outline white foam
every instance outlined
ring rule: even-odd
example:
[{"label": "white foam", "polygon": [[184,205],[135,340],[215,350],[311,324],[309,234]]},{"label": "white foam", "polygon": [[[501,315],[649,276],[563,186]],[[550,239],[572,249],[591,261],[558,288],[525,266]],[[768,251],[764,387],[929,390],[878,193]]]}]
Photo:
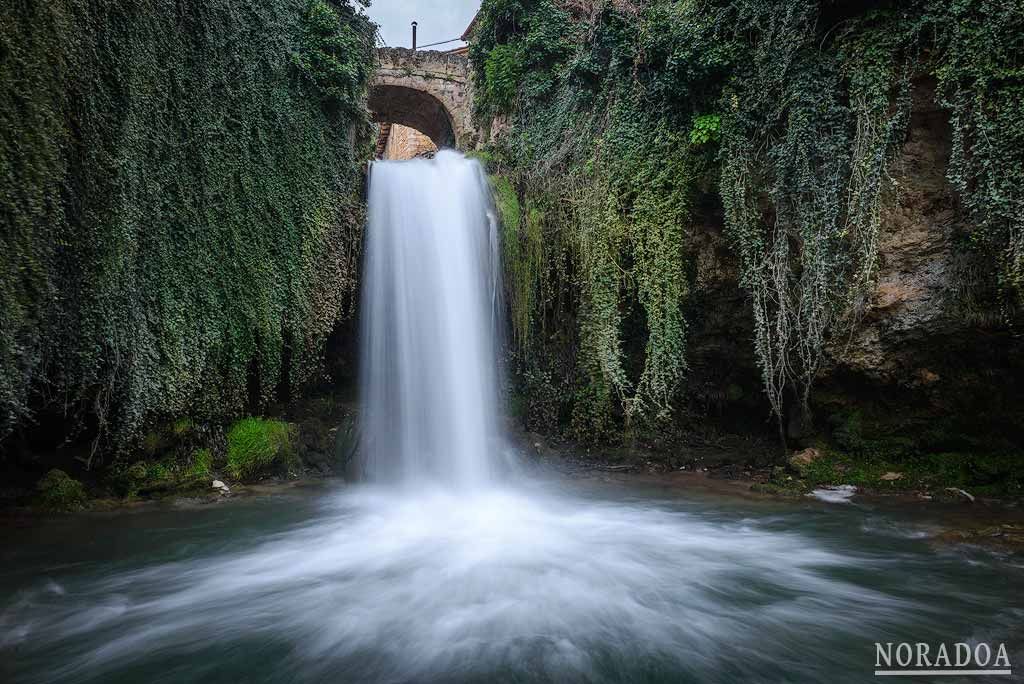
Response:
[{"label": "white foam", "polygon": [[849,503],[850,499],[856,494],[857,488],[852,485],[840,485],[815,489],[806,496],[809,496],[828,503]]}]

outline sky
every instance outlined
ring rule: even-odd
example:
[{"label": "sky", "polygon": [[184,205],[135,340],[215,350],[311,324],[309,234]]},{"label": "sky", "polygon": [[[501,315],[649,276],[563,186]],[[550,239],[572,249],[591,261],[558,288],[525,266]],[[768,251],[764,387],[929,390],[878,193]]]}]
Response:
[{"label": "sky", "polygon": [[[418,21],[418,46],[459,37],[467,27],[480,5],[480,0],[373,0],[366,12],[380,27],[380,31],[386,44],[393,47],[411,47],[411,21]],[[432,48],[440,50],[452,49],[464,45],[461,40]]]}]

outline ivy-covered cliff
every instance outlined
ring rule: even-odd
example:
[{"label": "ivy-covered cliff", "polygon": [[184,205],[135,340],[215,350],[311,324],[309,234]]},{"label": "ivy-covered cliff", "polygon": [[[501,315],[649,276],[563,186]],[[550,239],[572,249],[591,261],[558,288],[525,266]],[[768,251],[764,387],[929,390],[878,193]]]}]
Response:
[{"label": "ivy-covered cliff", "polygon": [[152,422],[180,417],[221,418],[255,410],[317,377],[326,337],[352,306],[362,219],[360,162],[369,132],[364,94],[372,67],[374,26],[347,0],[201,0],[181,4],[156,0],[13,0],[0,9],[0,373],[0,440],[49,426],[53,437],[86,437],[97,447],[120,449],[132,444]]},{"label": "ivy-covered cliff", "polygon": [[783,442],[794,444],[825,433],[852,450],[888,437],[894,451],[1015,450],[1021,445],[1019,383],[1024,376],[1024,352],[1019,337],[1024,237],[1024,8],[992,0],[847,3],[767,0],[484,0],[471,53],[477,73],[478,117],[493,124],[495,140],[487,151],[504,224],[506,269],[514,332],[517,405],[528,428],[595,441],[638,440],[649,443],[699,431],[709,421],[767,426],[771,415]]}]

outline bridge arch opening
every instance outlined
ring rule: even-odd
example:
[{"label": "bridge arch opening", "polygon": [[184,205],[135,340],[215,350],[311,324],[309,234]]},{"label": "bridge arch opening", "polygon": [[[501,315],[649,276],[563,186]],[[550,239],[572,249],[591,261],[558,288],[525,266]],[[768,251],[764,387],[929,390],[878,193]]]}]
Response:
[{"label": "bridge arch opening", "polygon": [[376,84],[370,88],[368,103],[374,121],[381,124],[397,124],[415,129],[430,138],[437,148],[452,147],[456,146],[456,136],[451,115],[442,102],[432,95],[422,90],[398,85]]}]

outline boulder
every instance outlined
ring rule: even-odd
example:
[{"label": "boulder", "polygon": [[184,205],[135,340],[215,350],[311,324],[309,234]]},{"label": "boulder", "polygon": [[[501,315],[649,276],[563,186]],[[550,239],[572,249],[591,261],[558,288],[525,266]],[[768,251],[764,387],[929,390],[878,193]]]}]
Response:
[{"label": "boulder", "polygon": [[966,491],[962,489],[953,487],[948,487],[945,491],[953,495],[958,498],[972,503],[975,501],[975,497]]},{"label": "boulder", "polygon": [[788,462],[791,468],[802,475],[803,475],[808,467],[822,456],[821,452],[814,448],[808,448],[796,453],[790,457]]}]

